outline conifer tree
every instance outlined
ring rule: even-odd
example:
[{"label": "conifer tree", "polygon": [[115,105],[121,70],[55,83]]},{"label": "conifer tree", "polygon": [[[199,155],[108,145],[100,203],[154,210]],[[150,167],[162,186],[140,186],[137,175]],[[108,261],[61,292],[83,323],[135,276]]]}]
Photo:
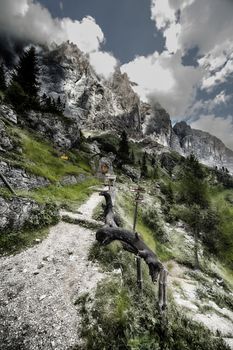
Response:
[{"label": "conifer tree", "polygon": [[146,152],[144,152],[141,165],[141,177],[145,177],[144,178],[148,177],[148,173],[147,162],[147,157]]},{"label": "conifer tree", "polygon": [[156,163],[155,157],[153,156],[151,160],[151,166],[154,167]]},{"label": "conifer tree", "polygon": [[4,66],[2,63],[0,66],[0,91],[5,91],[7,87],[6,84],[5,71]]},{"label": "conifer tree", "polygon": [[133,150],[131,152],[131,158],[130,156],[131,160],[131,163],[134,164],[135,162],[135,156]]},{"label": "conifer tree", "polygon": [[15,72],[13,76],[13,81],[19,84],[22,88],[25,93],[26,94],[31,97],[36,98],[38,95],[39,86],[38,79],[39,72],[38,61],[36,56],[36,52],[34,47],[32,46],[29,50],[25,51],[21,57],[20,58],[18,65],[16,67]]},{"label": "conifer tree", "polygon": [[121,139],[119,145],[118,154],[121,159],[125,161],[129,161],[129,151],[128,136],[125,130],[124,130],[121,135]]},{"label": "conifer tree", "polygon": [[197,159],[192,153],[185,161],[184,164],[181,184],[181,188],[182,200],[189,206],[189,210],[186,216],[186,220],[190,226],[193,232],[195,245],[194,246],[194,250],[195,268],[199,269],[200,265],[198,255],[198,243],[200,236],[200,231],[202,226],[203,220],[202,215],[203,209],[208,208],[209,203],[207,191],[206,174],[202,166]]},{"label": "conifer tree", "polygon": [[184,201],[190,206],[195,204],[200,206],[200,207],[204,208],[208,206],[208,199],[207,190],[206,175],[204,170],[202,166],[197,159],[192,153],[185,161],[184,163],[182,176],[181,187],[181,196]]}]

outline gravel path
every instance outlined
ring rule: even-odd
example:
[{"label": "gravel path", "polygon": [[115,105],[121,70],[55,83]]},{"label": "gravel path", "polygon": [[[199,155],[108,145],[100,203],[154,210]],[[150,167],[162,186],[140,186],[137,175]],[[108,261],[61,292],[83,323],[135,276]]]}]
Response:
[{"label": "gravel path", "polygon": [[[97,284],[104,276],[92,262],[88,261],[88,252],[95,238],[94,231],[76,225],[60,222],[59,224],[51,228],[48,237],[41,243],[14,256],[5,257],[0,259],[0,273],[1,277],[0,296],[0,350],[34,350],[41,349],[46,350],[50,349],[63,350],[69,349],[78,342],[78,327],[80,320],[74,302],[81,293],[93,290]],[[84,205],[80,207],[78,211],[84,215],[86,220],[90,219],[94,208],[103,199],[95,192]]]}]

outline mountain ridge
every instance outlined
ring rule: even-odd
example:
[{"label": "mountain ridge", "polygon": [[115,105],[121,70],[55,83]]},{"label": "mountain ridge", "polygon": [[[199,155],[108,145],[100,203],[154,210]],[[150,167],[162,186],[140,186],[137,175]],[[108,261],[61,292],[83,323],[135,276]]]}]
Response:
[{"label": "mountain ridge", "polygon": [[[71,132],[72,127],[87,130],[114,131],[121,133],[124,129],[131,138],[138,139],[148,138],[167,148],[176,151],[184,156],[194,153],[201,162],[207,165],[227,168],[233,173],[233,151],[226,147],[220,139],[204,131],[193,129],[183,121],[178,123],[172,127],[171,117],[159,103],[143,103],[133,88],[134,84],[129,79],[126,73],[122,74],[118,66],[111,78],[107,80],[97,74],[84,53],[75,45],[69,42],[58,45],[54,44],[51,48],[41,47],[37,49],[40,72],[40,94],[42,99],[44,94],[55,99],[60,98],[65,105],[64,115],[71,124],[70,128],[65,127],[62,138],[65,134],[66,141],[59,142],[59,133],[57,129],[56,144],[70,147],[78,137],[78,133]],[[28,120],[32,120],[35,127],[37,119],[43,119],[38,114],[38,118],[32,113],[28,113]],[[43,123],[49,125],[50,133],[53,125],[49,116]],[[68,142],[70,132],[72,141]],[[41,128],[49,129],[44,124]]]}]

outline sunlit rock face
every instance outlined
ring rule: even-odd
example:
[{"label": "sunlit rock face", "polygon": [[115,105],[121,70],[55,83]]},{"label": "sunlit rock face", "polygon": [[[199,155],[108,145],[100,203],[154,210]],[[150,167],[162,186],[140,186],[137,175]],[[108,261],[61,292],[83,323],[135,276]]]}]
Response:
[{"label": "sunlit rock face", "polygon": [[148,137],[148,136],[153,140],[166,147],[170,147],[172,128],[170,117],[166,110],[162,108],[159,104],[155,104],[154,106],[149,109],[148,114],[144,121],[143,126],[143,128],[144,136]]},{"label": "sunlit rock face", "polygon": [[55,46],[52,50],[44,49],[40,51],[41,95],[44,93],[56,99],[59,95],[66,105],[65,112],[66,116],[75,119],[79,122],[81,128],[91,129],[112,130],[119,130],[126,129],[130,135],[135,136],[139,134],[141,130],[141,115],[140,102],[139,98],[133,90],[130,82],[126,74],[121,74],[120,69],[116,70],[112,77],[107,81],[103,78],[99,77],[90,64],[87,57],[74,45],[67,42],[59,46]]},{"label": "sunlit rock face", "polygon": [[231,171],[233,171],[233,152],[225,146],[223,142],[216,137],[206,132],[199,130],[193,129],[183,121],[176,124],[173,128],[174,132],[178,138],[184,155],[188,155],[192,153],[203,163],[210,166],[227,167]]},{"label": "sunlit rock face", "polygon": [[[138,139],[146,138],[162,146],[176,151],[185,156],[194,153],[201,162],[211,166],[226,167],[233,172],[233,152],[226,148],[223,142],[208,133],[193,129],[184,122],[178,123],[172,128],[170,116],[158,103],[149,104],[141,102],[132,87],[134,83],[130,82],[127,75],[121,73],[118,67],[114,74],[107,80],[97,74],[90,64],[87,56],[78,49],[76,45],[67,42],[49,49],[43,47],[39,52],[41,95],[46,94],[56,99],[58,95],[65,104],[65,116],[73,122],[73,129],[81,129],[109,131],[115,131],[119,134],[125,129],[129,136]],[[71,147],[74,142],[72,137]]]}]

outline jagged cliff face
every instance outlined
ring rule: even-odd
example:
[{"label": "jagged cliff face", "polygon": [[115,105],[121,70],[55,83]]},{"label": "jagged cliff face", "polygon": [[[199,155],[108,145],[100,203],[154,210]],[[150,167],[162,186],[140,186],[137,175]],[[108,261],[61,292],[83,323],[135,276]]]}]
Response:
[{"label": "jagged cliff face", "polygon": [[147,106],[147,115],[142,123],[143,133],[145,137],[149,137],[151,140],[171,149],[176,151],[182,155],[187,156],[192,153],[199,159],[199,161],[209,166],[226,167],[233,173],[233,152],[225,146],[223,142],[216,137],[200,130],[193,129],[184,121],[177,123],[173,128],[169,114],[159,104],[155,104],[152,106]]},{"label": "jagged cliff face", "polygon": [[183,121],[176,124],[173,128],[174,132],[178,137],[184,155],[188,155],[193,152],[201,162],[205,164],[210,166],[227,167],[231,171],[233,171],[233,151],[227,148],[221,140],[214,136],[206,132],[200,130],[192,129],[187,123]]},{"label": "jagged cliff face", "polygon": [[[176,151],[185,156],[194,153],[201,162],[211,166],[226,167],[233,172],[233,152],[225,147],[221,141],[208,133],[193,129],[184,122],[177,123],[173,129],[169,114],[157,103],[150,104],[142,103],[132,88],[132,84],[129,80],[127,74],[122,74],[118,68],[111,79],[107,81],[97,75],[91,66],[87,57],[74,45],[70,43],[64,43],[51,49],[44,48],[40,50],[39,56],[41,79],[41,95],[45,93],[55,98],[59,96],[66,105],[65,114],[71,122],[70,127],[73,131],[67,129],[62,134],[62,138],[56,135],[54,143],[70,149],[79,135],[73,129],[108,130],[114,130],[119,133],[123,130],[127,131],[130,136],[138,139],[145,138]],[[66,141],[72,133],[71,142]],[[33,116],[34,123],[37,117]]]},{"label": "jagged cliff face", "polygon": [[105,81],[98,76],[90,65],[88,59],[75,45],[68,43],[64,43],[59,46],[55,46],[53,50],[43,49],[40,54],[41,90],[47,94],[55,98],[60,96],[66,104],[65,115],[78,121],[81,128],[106,130],[111,129],[119,130],[126,129],[133,137],[141,133],[141,119],[140,100],[133,90],[126,74],[121,74],[118,69],[109,81]]}]

